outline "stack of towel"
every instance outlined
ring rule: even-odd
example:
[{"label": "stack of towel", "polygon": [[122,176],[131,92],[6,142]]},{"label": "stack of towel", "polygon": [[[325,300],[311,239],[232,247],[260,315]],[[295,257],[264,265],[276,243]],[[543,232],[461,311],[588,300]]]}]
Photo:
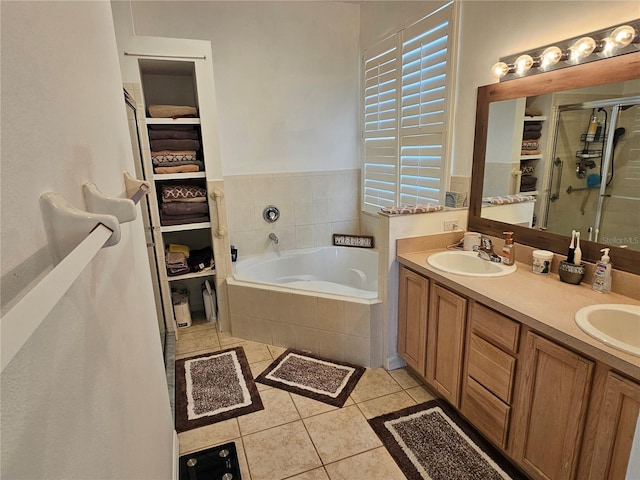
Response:
[{"label": "stack of towel", "polygon": [[444,206],[440,205],[430,204],[417,204],[415,205],[406,205],[390,207],[385,207],[380,210],[383,212],[392,215],[412,214],[421,213],[427,213],[439,211],[444,209]]},{"label": "stack of towel", "polygon": [[182,275],[187,273],[207,271],[212,269],[214,265],[213,255],[213,251],[211,247],[207,247],[194,250],[185,245],[177,244],[170,244],[165,253],[165,258],[167,269],[167,276],[173,276]]},{"label": "stack of towel", "polygon": [[537,198],[534,196],[529,196],[516,194],[514,195],[498,196],[486,197],[482,200],[484,204],[500,205],[507,204],[526,202],[531,201]]},{"label": "stack of towel", "polygon": [[[521,154],[522,156],[533,155],[540,155],[539,138],[541,137],[542,121],[529,121],[524,123],[523,140],[522,138]],[[530,192],[536,190],[537,179],[538,178],[532,175],[534,170],[533,166],[529,165],[525,165],[522,169],[522,175],[521,179],[520,192]]]},{"label": "stack of towel", "polygon": [[[149,136],[152,160],[154,165],[154,171],[159,174],[196,172],[203,170],[204,165],[202,161],[197,159],[200,148],[199,136],[195,126],[191,125],[149,125]],[[198,114],[195,107],[166,105],[150,105],[148,108],[149,116],[155,118],[177,118],[194,117]]]},{"label": "stack of towel", "polygon": [[201,187],[190,185],[164,185],[160,188],[162,193],[160,215],[161,225],[166,226],[205,222],[209,222],[209,212],[207,200],[207,190]]}]

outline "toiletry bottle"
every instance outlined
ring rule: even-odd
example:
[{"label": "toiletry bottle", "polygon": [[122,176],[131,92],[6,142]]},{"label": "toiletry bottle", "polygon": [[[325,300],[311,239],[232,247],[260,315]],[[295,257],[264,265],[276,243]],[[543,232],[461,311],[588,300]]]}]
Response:
[{"label": "toiletry bottle", "polygon": [[609,293],[611,290],[611,280],[612,264],[610,263],[609,248],[605,248],[600,251],[604,253],[603,254],[600,261],[596,264],[596,268],[594,276],[593,285],[593,290],[603,293]]},{"label": "toiletry bottle", "polygon": [[514,232],[502,232],[507,237],[505,243],[502,249],[502,263],[509,266],[515,264],[515,246],[513,243],[513,239],[512,237]]},{"label": "toiletry bottle", "polygon": [[597,119],[594,113],[591,117],[586,136],[586,142],[590,142],[594,141],[597,128]]}]

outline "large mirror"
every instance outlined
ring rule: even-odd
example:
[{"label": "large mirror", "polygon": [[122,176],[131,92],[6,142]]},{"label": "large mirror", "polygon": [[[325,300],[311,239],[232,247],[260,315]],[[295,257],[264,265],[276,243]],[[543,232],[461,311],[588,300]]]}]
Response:
[{"label": "large mirror", "polygon": [[520,243],[565,254],[574,228],[580,232],[584,260],[595,261],[600,257],[600,248],[610,247],[616,268],[640,274],[640,120],[640,51],[629,54],[479,88],[477,108],[469,229],[501,237],[504,230],[512,230]]}]

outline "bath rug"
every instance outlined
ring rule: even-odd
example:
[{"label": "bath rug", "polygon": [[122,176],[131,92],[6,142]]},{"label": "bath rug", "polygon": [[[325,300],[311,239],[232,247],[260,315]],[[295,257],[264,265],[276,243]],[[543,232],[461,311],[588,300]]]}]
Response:
[{"label": "bath rug", "polygon": [[264,409],[242,346],[205,354],[175,361],[176,389],[176,410],[175,415],[176,431],[182,432]]},{"label": "bath rug", "polygon": [[338,407],[342,407],[355,387],[365,370],[364,367],[342,362],[338,362],[297,350],[288,349],[255,379],[258,382]]},{"label": "bath rug", "polygon": [[370,419],[370,424],[408,480],[517,480],[527,478],[501,456],[496,449],[483,439],[450,407],[443,400],[434,400]]}]

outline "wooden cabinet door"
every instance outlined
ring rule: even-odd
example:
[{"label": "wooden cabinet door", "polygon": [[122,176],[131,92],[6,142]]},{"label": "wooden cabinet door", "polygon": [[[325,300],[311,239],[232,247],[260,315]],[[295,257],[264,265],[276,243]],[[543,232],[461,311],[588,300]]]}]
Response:
[{"label": "wooden cabinet door", "polygon": [[448,290],[436,284],[432,284],[430,292],[429,315],[427,334],[426,380],[434,388],[456,408],[460,407],[460,389],[462,374],[463,353],[466,311],[467,299]]},{"label": "wooden cabinet door", "polygon": [[423,377],[425,373],[425,358],[427,323],[427,309],[429,280],[402,266],[400,270],[398,324],[398,352],[411,368]]},{"label": "wooden cabinet door", "polygon": [[539,336],[530,332],[526,336],[520,394],[518,398],[514,435],[514,456],[521,466],[536,478],[554,480],[566,480],[575,478],[576,470],[584,428],[592,377],[593,363],[577,354]]},{"label": "wooden cabinet door", "polygon": [[[626,476],[630,454],[640,408],[640,385],[622,377],[614,372],[609,371],[606,377],[602,402],[592,416],[597,419],[596,433],[593,437],[593,448],[591,458],[581,459],[581,470],[580,478],[596,480],[624,480]],[[585,466],[587,471],[582,471]]]}]

